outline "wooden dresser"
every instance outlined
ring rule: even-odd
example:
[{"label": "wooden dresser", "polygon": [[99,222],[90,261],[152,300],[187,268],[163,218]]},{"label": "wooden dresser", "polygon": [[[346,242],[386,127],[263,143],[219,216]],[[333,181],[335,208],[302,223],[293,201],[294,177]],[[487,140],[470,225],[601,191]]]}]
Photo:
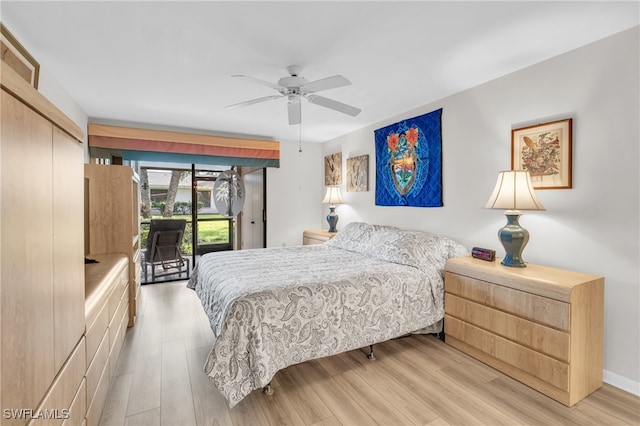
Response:
[{"label": "wooden dresser", "polygon": [[603,277],[529,264],[524,268],[503,267],[498,259],[492,263],[465,256],[449,260],[446,265],[445,278],[445,329],[446,343],[568,406],[572,406],[601,386],[603,371],[603,333],[604,281]]},{"label": "wooden dresser", "polygon": [[320,244],[325,242],[329,240],[334,237],[338,233],[331,233],[326,230],[305,230],[303,233],[303,245]]},{"label": "wooden dresser", "polygon": [[127,255],[129,262],[129,315],[128,326],[134,326],[140,294],[141,268],[139,209],[139,177],[130,166],[91,164],[84,164],[86,217],[85,224],[85,233],[88,246],[86,250],[89,257],[103,254],[122,253]]}]

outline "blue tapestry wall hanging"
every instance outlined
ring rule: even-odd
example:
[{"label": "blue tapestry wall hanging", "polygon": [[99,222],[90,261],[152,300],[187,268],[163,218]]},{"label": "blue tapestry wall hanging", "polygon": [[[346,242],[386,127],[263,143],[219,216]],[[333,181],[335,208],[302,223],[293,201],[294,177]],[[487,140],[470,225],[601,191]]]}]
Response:
[{"label": "blue tapestry wall hanging", "polygon": [[376,183],[375,204],[383,206],[442,207],[442,161],[441,120],[442,108],[430,113],[398,122],[375,131],[376,165]]}]

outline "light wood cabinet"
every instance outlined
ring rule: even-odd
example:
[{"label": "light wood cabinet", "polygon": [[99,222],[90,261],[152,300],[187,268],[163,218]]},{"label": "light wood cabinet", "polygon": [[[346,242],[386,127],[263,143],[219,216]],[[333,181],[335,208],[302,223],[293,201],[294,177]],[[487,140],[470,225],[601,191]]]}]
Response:
[{"label": "light wood cabinet", "polygon": [[88,246],[89,256],[114,253],[121,253],[126,255],[129,261],[129,326],[133,326],[135,321],[140,292],[140,270],[141,266],[140,255],[139,196],[139,178],[130,166],[85,164],[85,177],[87,186],[85,193],[88,199],[86,203],[86,217],[85,238],[88,238]]},{"label": "light wood cabinet", "polygon": [[499,261],[491,262],[466,257],[448,260],[445,275],[445,342],[570,407],[602,386],[603,362],[603,333],[604,279],[598,276],[529,264],[524,268],[512,268],[501,265]]},{"label": "light wood cabinet", "polygon": [[338,233],[331,233],[325,230],[305,230],[303,233],[303,245],[318,244],[324,243],[334,237]]},{"label": "light wood cabinet", "polygon": [[94,256],[98,263],[85,265],[86,287],[86,321],[87,325],[86,338],[86,355],[87,361],[86,376],[86,417],[88,425],[97,425],[106,399],[108,389],[113,376],[124,338],[128,321],[129,279],[129,258],[123,254],[106,254]]},{"label": "light wood cabinet", "polygon": [[83,166],[82,131],[3,62],[0,74],[1,90],[0,173],[1,200],[0,217],[1,228],[0,317],[0,405],[3,415],[3,425],[26,424],[30,419],[29,411],[14,412],[5,419],[6,410],[33,410],[54,407],[59,410],[68,409],[81,388],[82,379],[75,372],[85,367],[84,344],[84,291],[82,210],[83,199],[82,184]]}]

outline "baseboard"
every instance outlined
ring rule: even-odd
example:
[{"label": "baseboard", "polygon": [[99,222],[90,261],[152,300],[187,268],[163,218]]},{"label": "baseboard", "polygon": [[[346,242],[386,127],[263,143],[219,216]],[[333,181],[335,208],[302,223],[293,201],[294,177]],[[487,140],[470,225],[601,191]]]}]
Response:
[{"label": "baseboard", "polygon": [[640,397],[640,383],[619,375],[606,370],[603,370],[603,381],[608,384],[633,394]]}]

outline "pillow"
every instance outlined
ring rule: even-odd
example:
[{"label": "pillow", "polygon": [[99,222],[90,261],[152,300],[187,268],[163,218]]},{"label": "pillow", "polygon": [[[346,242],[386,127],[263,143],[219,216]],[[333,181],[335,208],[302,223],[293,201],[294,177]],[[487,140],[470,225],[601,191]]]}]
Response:
[{"label": "pillow", "polygon": [[468,254],[468,250],[463,246],[448,238],[430,234],[426,232],[405,230],[392,226],[374,225],[358,222],[349,224],[332,239],[325,243],[331,246],[358,253],[381,260],[420,268],[426,265],[435,266],[437,270],[443,271],[446,260],[451,257],[458,257]]}]

